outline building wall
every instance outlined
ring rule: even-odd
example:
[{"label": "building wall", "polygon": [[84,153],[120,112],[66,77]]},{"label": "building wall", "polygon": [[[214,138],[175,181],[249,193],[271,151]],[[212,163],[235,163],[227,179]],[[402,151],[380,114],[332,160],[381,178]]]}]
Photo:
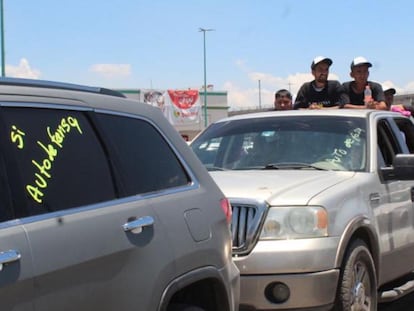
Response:
[{"label": "building wall", "polygon": [[404,95],[395,95],[394,98],[394,104],[401,104],[411,106],[413,106],[414,100],[414,94],[406,94]]},{"label": "building wall", "polygon": [[141,90],[137,89],[115,89],[118,91],[122,93],[129,98],[134,99],[139,101],[143,101],[143,99],[141,99]]}]

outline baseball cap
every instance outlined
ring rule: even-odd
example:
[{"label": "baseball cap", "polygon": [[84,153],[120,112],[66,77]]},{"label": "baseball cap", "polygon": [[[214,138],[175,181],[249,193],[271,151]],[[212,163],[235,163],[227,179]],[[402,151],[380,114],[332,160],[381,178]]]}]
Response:
[{"label": "baseball cap", "polygon": [[368,67],[372,67],[372,65],[368,60],[361,56],[354,58],[351,64],[351,69],[357,66],[363,65],[367,65]]},{"label": "baseball cap", "polygon": [[391,87],[389,88],[387,87],[383,87],[383,92],[386,93],[392,93],[390,94],[395,95],[396,93],[396,92],[395,88],[391,88]]},{"label": "baseball cap", "polygon": [[330,66],[332,65],[333,61],[329,58],[321,56],[318,56],[314,58],[311,65],[311,69],[314,69],[316,65],[322,62],[324,62],[328,64]]}]

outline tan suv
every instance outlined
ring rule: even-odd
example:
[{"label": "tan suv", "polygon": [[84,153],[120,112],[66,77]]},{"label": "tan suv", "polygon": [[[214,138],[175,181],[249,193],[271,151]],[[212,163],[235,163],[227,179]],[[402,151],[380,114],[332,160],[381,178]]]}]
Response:
[{"label": "tan suv", "polygon": [[230,206],[223,194],[180,136],[157,108],[123,98],[122,94],[105,89],[51,82],[2,78],[0,82],[0,290],[1,310],[62,310],[69,311],[173,310],[236,311],[238,306],[239,273],[231,258]]}]

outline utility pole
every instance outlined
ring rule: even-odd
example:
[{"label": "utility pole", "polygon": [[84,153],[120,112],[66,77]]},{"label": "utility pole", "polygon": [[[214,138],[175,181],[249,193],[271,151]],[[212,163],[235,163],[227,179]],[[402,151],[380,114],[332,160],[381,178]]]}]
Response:
[{"label": "utility pole", "polygon": [[204,110],[204,127],[207,127],[208,123],[207,114],[207,84],[206,65],[206,32],[210,31],[214,31],[214,29],[207,29],[199,27],[199,32],[203,32],[203,48],[204,54],[203,52],[204,58]]},{"label": "utility pole", "polygon": [[1,40],[1,76],[4,77],[5,77],[5,57],[4,30],[4,15],[3,4],[3,0],[0,0],[0,10],[1,20],[0,24]]},{"label": "utility pole", "polygon": [[259,109],[261,109],[261,81],[259,78],[258,82],[259,96]]}]

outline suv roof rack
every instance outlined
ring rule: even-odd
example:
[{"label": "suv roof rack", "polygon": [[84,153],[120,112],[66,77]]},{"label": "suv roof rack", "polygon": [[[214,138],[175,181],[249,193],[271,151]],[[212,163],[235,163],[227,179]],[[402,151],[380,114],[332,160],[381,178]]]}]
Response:
[{"label": "suv roof rack", "polygon": [[63,82],[59,82],[43,80],[29,79],[18,78],[0,77],[0,85],[8,85],[21,86],[36,87],[51,88],[55,89],[72,90],[86,92],[102,94],[119,97],[127,97],[123,93],[111,89],[99,87],[94,87]]}]

